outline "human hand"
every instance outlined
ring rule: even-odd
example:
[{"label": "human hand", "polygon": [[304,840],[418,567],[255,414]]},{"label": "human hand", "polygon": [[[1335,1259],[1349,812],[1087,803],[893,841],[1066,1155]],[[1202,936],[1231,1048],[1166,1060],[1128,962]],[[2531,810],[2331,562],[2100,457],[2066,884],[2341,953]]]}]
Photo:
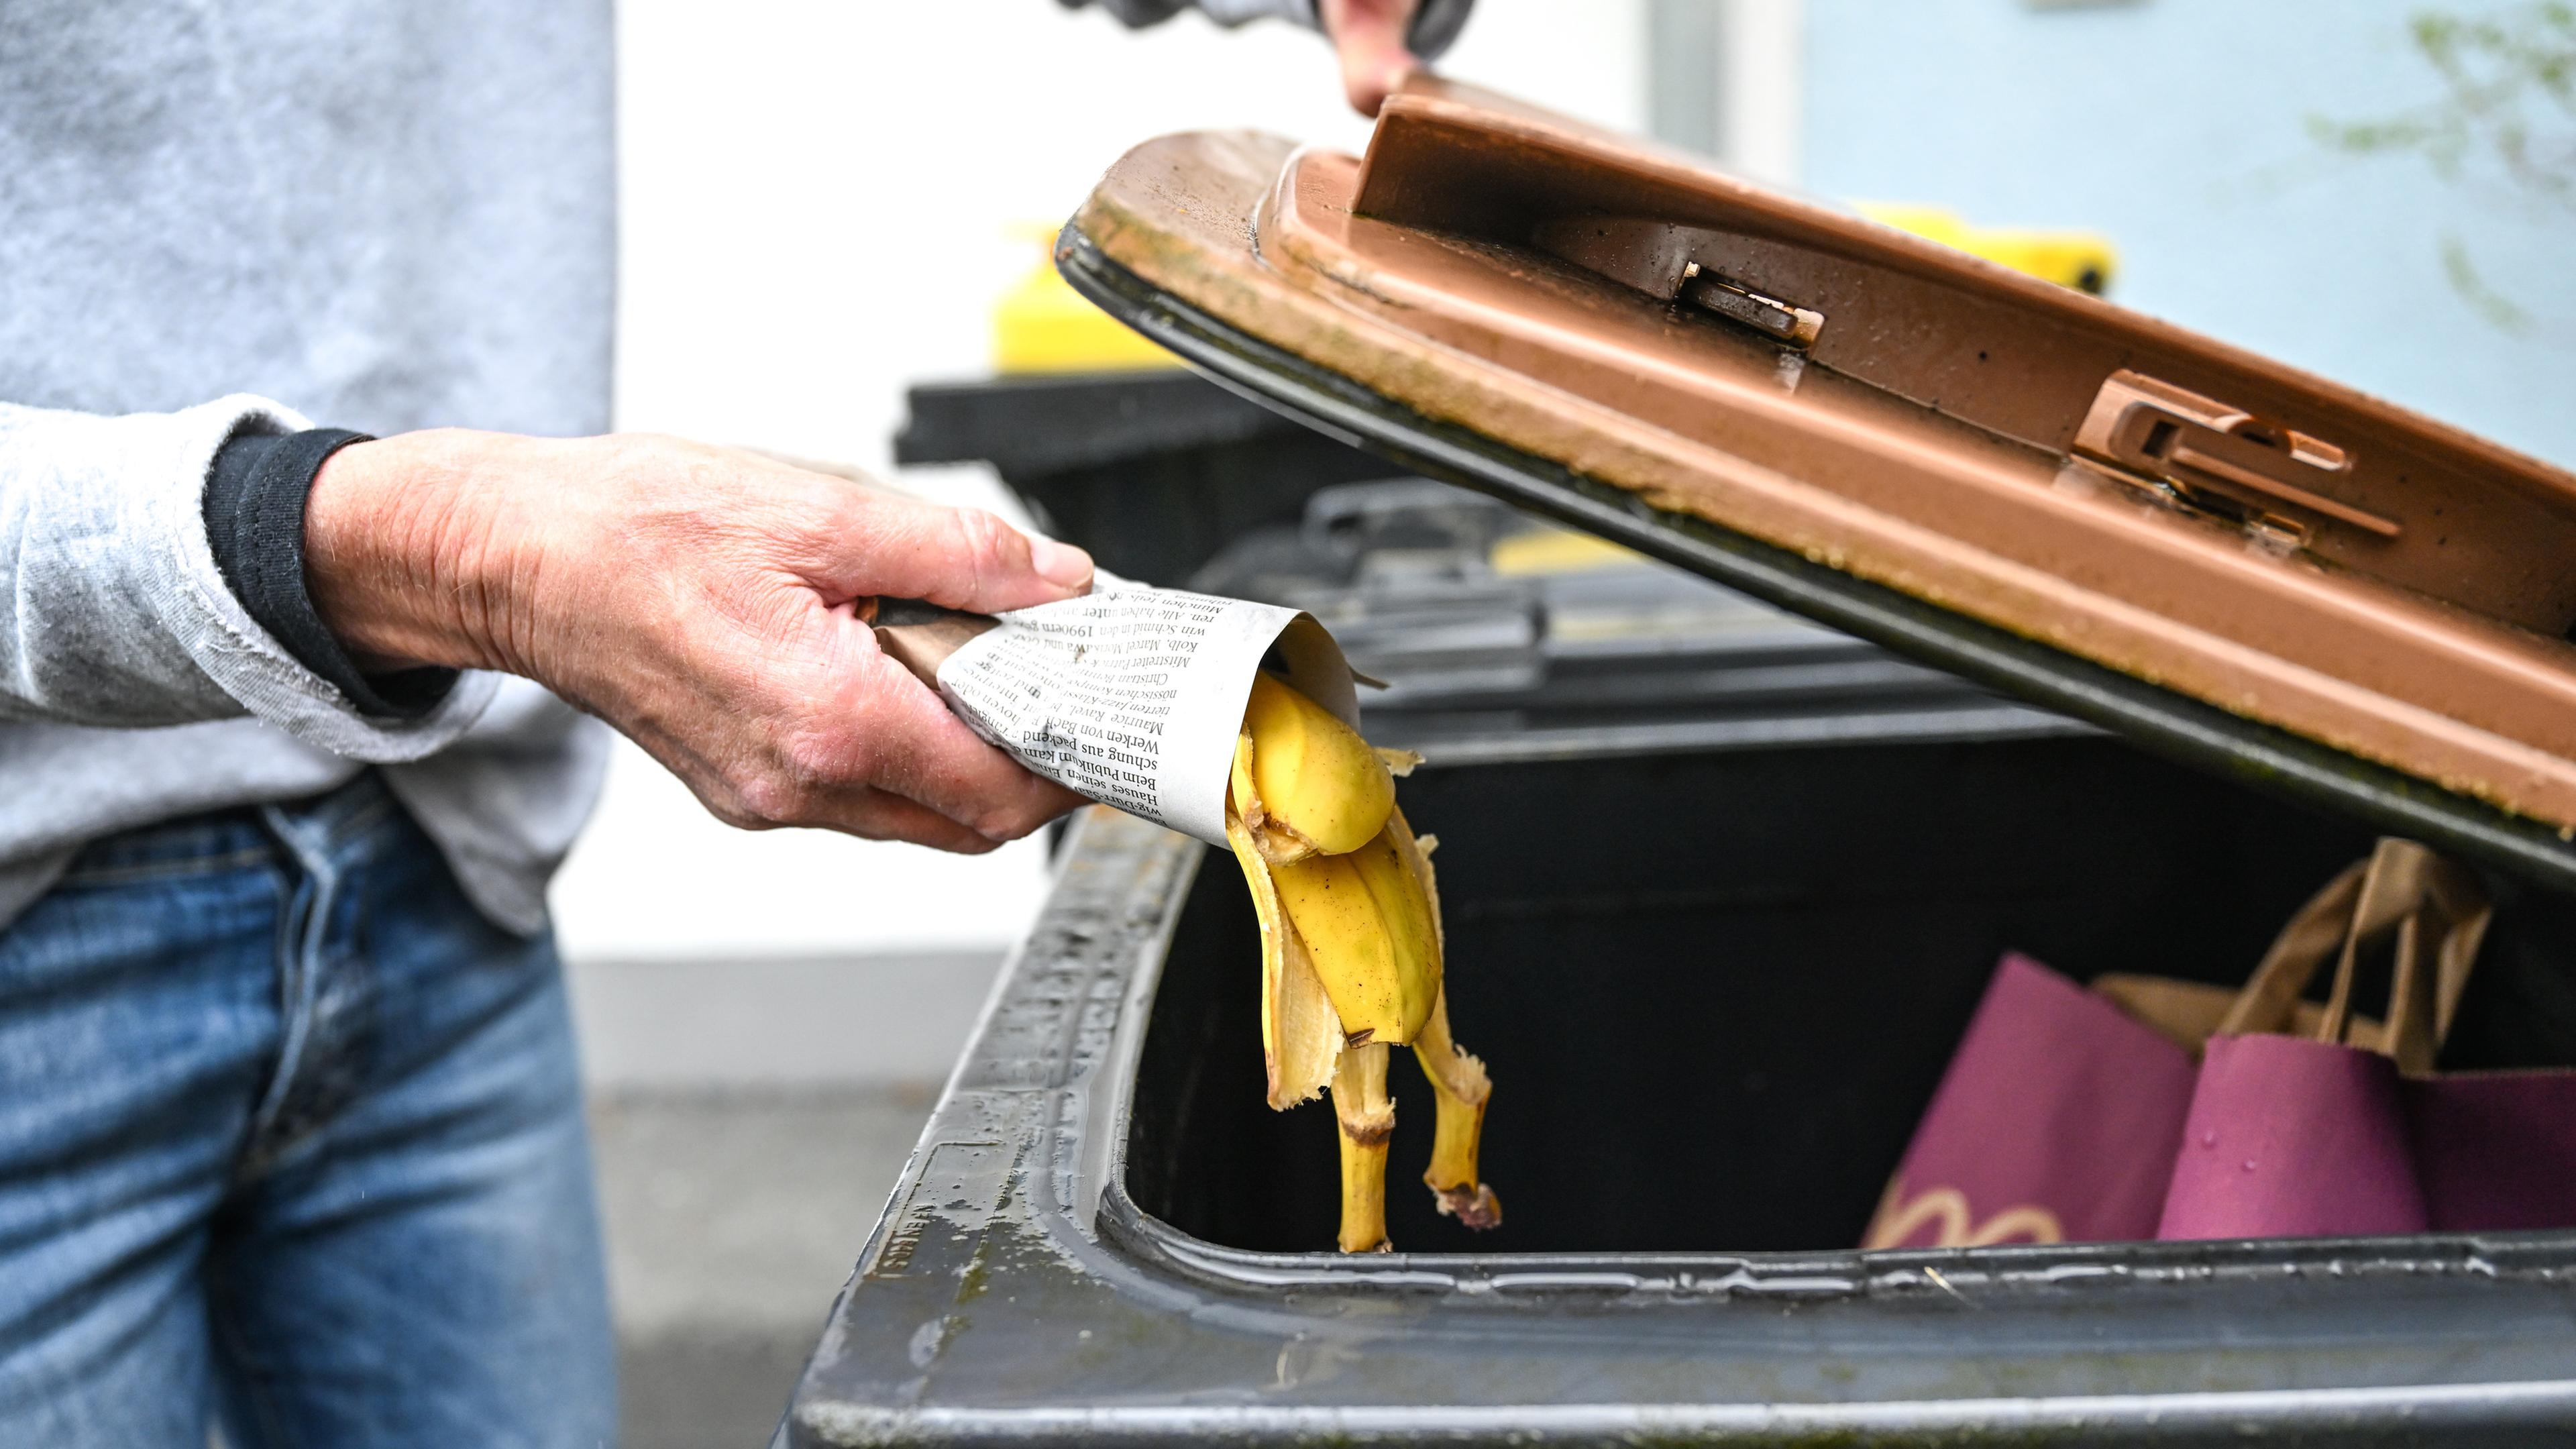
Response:
[{"label": "human hand", "polygon": [[713,814],[746,829],[799,824],[977,854],[1029,832],[1080,802],[974,735],[933,692],[882,653],[855,605],[868,597],[924,598],[954,608],[991,613],[1074,596],[1089,588],[1093,563],[1080,549],[1023,535],[989,513],[927,505],[751,455],[649,435],[560,440],[439,429],[356,444],[335,453],[314,481],[306,518],[307,580],[321,618],[367,669],[426,664],[501,670],[535,679],[626,733],[684,780]]},{"label": "human hand", "polygon": [[1421,0],[1320,0],[1320,14],[1325,30],[1335,46],[1349,102],[1363,115],[1375,116],[1390,93],[1421,65],[1406,43]]}]

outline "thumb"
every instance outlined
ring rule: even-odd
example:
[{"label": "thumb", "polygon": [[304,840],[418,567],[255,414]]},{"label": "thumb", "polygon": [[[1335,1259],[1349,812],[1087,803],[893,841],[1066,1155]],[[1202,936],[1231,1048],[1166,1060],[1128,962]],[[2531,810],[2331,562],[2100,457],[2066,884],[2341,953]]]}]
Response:
[{"label": "thumb", "polygon": [[984,509],[944,507],[875,493],[861,498],[841,537],[848,543],[829,582],[850,595],[924,599],[949,608],[994,614],[1080,595],[1090,590],[1094,564],[1085,550],[1054,540],[1025,534]]}]

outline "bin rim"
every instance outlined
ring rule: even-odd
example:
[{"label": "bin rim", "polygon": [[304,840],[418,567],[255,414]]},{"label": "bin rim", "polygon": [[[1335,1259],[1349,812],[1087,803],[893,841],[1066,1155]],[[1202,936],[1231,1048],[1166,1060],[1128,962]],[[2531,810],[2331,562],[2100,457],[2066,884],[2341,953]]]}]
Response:
[{"label": "bin rim", "polygon": [[1005,968],[796,1390],[780,1440],[787,1444],[1030,1442],[1304,1444],[1327,1438],[1567,1443],[1658,1431],[1692,1442],[1776,1442],[1788,1432],[1866,1443],[2091,1428],[2133,1441],[2200,1442],[2250,1426],[2365,1442],[2392,1420],[2468,1443],[2511,1425],[2563,1423],[2576,1407],[2576,1339],[2568,1334],[2576,1233],[1784,1254],[1368,1255],[1247,1253],[1198,1240],[1136,1210],[1122,1182],[1141,1043],[1188,886],[1214,853],[1184,836],[1098,808],[1078,818],[1041,920]]}]

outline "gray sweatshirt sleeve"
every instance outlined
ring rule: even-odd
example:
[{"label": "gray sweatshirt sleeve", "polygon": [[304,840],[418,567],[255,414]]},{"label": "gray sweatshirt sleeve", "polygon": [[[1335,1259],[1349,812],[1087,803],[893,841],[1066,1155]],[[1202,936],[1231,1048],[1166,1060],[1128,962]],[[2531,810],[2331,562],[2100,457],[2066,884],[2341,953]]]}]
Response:
[{"label": "gray sweatshirt sleeve", "polygon": [[310,425],[278,404],[242,394],[172,413],[105,416],[0,403],[0,719],[114,727],[171,725],[250,713],[314,745],[351,758],[382,762],[417,759],[443,747],[471,725],[491,699],[497,679],[469,672],[439,706],[415,720],[366,717],[256,624],[224,581],[209,544],[201,503],[214,454],[238,431],[287,433]]},{"label": "gray sweatshirt sleeve", "polygon": [[[1321,29],[1316,0],[1096,0],[1105,9],[1128,26],[1141,27],[1160,23],[1187,9],[1196,8],[1221,25],[1233,26],[1262,18],[1283,18],[1313,29]],[[1447,49],[1464,25],[1474,0],[1423,0],[1410,32],[1409,45],[1416,55],[1432,60]],[[1082,8],[1095,0],[1058,0],[1068,8]]]}]

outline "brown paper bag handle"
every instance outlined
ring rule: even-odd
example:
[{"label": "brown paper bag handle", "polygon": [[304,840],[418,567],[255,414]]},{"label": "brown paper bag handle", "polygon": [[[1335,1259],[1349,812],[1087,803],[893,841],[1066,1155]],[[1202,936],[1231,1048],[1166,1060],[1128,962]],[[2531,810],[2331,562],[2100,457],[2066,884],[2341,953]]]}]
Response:
[{"label": "brown paper bag handle", "polygon": [[2214,1034],[2280,1033],[2294,1020],[2297,1003],[2318,969],[2343,941],[2368,862],[2357,862],[2336,875],[2290,918],[2263,957]]},{"label": "brown paper bag handle", "polygon": [[[2369,858],[2340,872],[2288,921],[2217,1029],[2220,1034],[2285,1033],[2294,1023],[2300,999],[2329,955],[2336,959],[2336,973],[2315,1039],[2372,1047],[2391,1057],[2408,1073],[2429,1072],[2447,1032],[2493,911],[2473,875],[2413,841],[2383,837]],[[2393,931],[2394,961],[2387,1021],[2376,1043],[2353,1042],[2353,991],[2362,943]]]}]

